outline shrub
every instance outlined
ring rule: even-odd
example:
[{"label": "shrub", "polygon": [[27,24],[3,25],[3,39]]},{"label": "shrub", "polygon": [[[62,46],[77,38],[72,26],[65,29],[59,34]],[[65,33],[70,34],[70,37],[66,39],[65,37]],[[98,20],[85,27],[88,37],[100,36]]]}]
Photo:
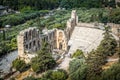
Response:
[{"label": "shrub", "polygon": [[49,12],[48,10],[34,11],[34,12],[30,10],[31,11],[26,11],[22,13],[18,14],[14,14],[1,17],[0,20],[0,24],[1,26],[10,25],[14,26],[15,25],[21,24],[27,21],[28,20],[33,19],[37,17],[41,17],[39,16],[44,15]]},{"label": "shrub", "polygon": [[120,63],[116,63],[118,64],[112,64],[114,65],[110,68],[106,70],[102,73],[102,79],[100,80],[119,80],[120,78]]},{"label": "shrub", "polygon": [[19,11],[23,12],[30,11],[33,9],[29,6],[25,7],[24,7]]},{"label": "shrub", "polygon": [[34,72],[39,73],[37,72],[42,72],[52,68],[56,65],[56,63],[51,54],[50,53],[50,49],[48,44],[46,43],[44,43],[42,49],[36,53],[39,55],[37,56],[36,57],[32,59],[31,66],[34,71]]},{"label": "shrub", "polygon": [[26,65],[24,61],[19,59],[17,59],[13,61],[12,64],[13,68],[14,68],[19,71],[21,72],[25,70],[26,69]]},{"label": "shrub", "polygon": [[72,58],[84,57],[84,55],[82,51],[82,50],[77,49],[76,51],[72,56]]},{"label": "shrub", "polygon": [[46,72],[44,76],[43,77],[43,78],[53,80],[66,80],[68,76],[66,71],[65,71],[61,69],[54,71],[51,70]]},{"label": "shrub", "polygon": [[76,59],[72,60],[69,64],[69,76],[70,80],[86,80],[87,70],[87,65],[85,64],[85,60],[81,59]]}]

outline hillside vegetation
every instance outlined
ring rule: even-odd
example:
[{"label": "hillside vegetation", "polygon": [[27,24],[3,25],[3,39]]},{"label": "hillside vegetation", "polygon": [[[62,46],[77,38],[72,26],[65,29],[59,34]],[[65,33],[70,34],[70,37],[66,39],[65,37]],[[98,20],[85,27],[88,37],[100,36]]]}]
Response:
[{"label": "hillside vegetation", "polygon": [[[42,13],[46,13],[47,15],[48,11],[38,11],[25,13],[25,12],[18,14],[14,14],[6,16],[1,17],[0,20],[2,22],[1,25],[3,25],[3,26],[8,23],[8,24],[12,26],[11,27],[8,31],[7,29],[6,33],[4,37],[3,33],[0,33],[0,42],[1,40],[0,45],[1,45],[0,48],[0,55],[5,55],[3,54],[11,51],[17,49],[17,44],[16,40],[17,36],[20,31],[25,29],[29,27],[33,27],[35,26],[39,28],[41,30],[45,27],[49,28],[47,29],[57,28],[64,29],[66,26],[66,21],[70,18],[71,10],[62,10],[56,11],[57,10],[53,11],[52,15],[47,18],[43,17],[46,15]],[[80,15],[80,13],[82,14],[87,13],[84,15],[88,14],[89,14],[91,13],[89,11],[81,9],[80,10],[79,8],[78,13],[81,17],[81,18],[84,22],[86,19],[85,18],[86,18],[89,19],[88,22],[89,20],[90,22],[89,15],[85,17],[84,19],[83,17],[85,16],[83,15]],[[91,11],[93,9],[89,10]],[[23,22],[24,24],[21,23]],[[5,36],[5,41],[4,39]],[[40,16],[41,15],[43,16]],[[20,25],[17,25],[18,24]]]},{"label": "hillside vegetation", "polygon": [[120,3],[118,2],[116,3],[115,1],[117,0],[0,0],[1,4],[0,2],[0,5],[10,6],[9,7],[15,10],[20,10],[26,7],[31,7],[29,8],[38,10],[45,9],[54,9],[58,7],[67,8],[67,9],[70,8],[78,8],[82,7],[91,8],[97,8],[110,7],[114,7],[112,8],[116,7],[116,5],[120,6]]},{"label": "hillside vegetation", "polygon": [[[1,36],[0,41],[1,39],[0,46],[1,44],[0,49],[0,55],[4,55],[4,54],[13,50],[17,49],[17,46],[16,37],[20,31],[25,29],[29,27],[39,27],[37,28],[41,31],[44,27],[47,27],[49,29],[55,28],[64,29],[66,26],[66,21],[70,18],[71,10],[71,9],[67,10],[54,10],[50,13],[53,15],[49,15],[45,16],[51,11],[46,10],[38,11],[30,11],[32,10],[25,12],[23,12],[19,14],[14,14],[1,17],[0,20],[2,23],[0,24],[4,26],[6,24],[12,25],[10,26],[13,27],[6,31],[6,32],[5,36],[2,34],[4,33],[0,33],[0,38]],[[97,22],[95,21],[102,22],[108,22],[110,18],[113,23],[115,20],[119,23],[120,22],[119,18],[120,16],[118,15],[117,15],[120,10],[118,12],[118,9],[114,9],[114,10],[113,14],[112,12],[110,17],[109,19],[108,17],[109,11],[108,9],[98,8],[100,9],[93,8],[89,9],[83,8],[76,8],[78,16],[79,16],[79,21],[84,22]],[[4,36],[6,39],[4,41]],[[25,24],[22,24],[23,23]],[[2,46],[3,45],[5,46]]]}]

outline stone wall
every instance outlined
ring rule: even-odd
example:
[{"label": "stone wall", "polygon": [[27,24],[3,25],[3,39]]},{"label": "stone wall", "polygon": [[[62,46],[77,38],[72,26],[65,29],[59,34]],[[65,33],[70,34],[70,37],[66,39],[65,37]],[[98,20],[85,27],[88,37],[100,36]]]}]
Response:
[{"label": "stone wall", "polygon": [[50,51],[51,53],[53,49],[56,49],[66,51],[67,49],[67,39],[65,34],[63,30],[55,29],[48,30],[46,27],[42,32],[42,34],[39,34],[39,30],[37,28],[33,27],[33,28],[26,29],[20,32],[17,38],[18,48],[18,54],[21,59],[25,60],[26,63],[29,63],[31,59],[32,58],[36,56],[36,54],[33,54],[36,52],[41,49],[43,41],[44,42],[50,43],[49,44],[51,50]]},{"label": "stone wall", "polygon": [[56,49],[56,31],[58,30],[54,29],[49,30],[46,28],[41,32],[44,34],[40,34],[42,39],[42,42],[46,42],[49,43],[51,50],[52,51],[55,47]]},{"label": "stone wall", "polygon": [[120,36],[120,24],[108,23],[107,22],[107,26],[110,26],[112,33],[118,36]]},{"label": "stone wall", "polygon": [[56,35],[56,39],[57,49],[66,51],[67,49],[67,39],[65,34],[63,30],[57,30]]},{"label": "stone wall", "polygon": [[51,53],[53,49],[61,50],[63,51],[67,51],[67,45],[70,38],[74,29],[74,28],[78,23],[78,18],[77,14],[75,10],[73,10],[71,14],[71,18],[67,21],[67,26],[65,30],[55,29],[48,30],[47,28],[43,29],[42,34],[40,34],[38,29],[35,27],[31,27],[33,28],[26,29],[20,32],[17,38],[18,48],[18,54],[20,58],[25,60],[27,64],[29,61],[30,63],[31,58],[35,57],[36,55],[34,53],[39,50],[40,50],[42,46],[42,42],[46,42],[49,43],[51,49]]},{"label": "stone wall", "polygon": [[[31,58],[33,58],[31,57],[35,55],[33,53],[39,50],[41,46],[41,42],[39,34],[39,30],[35,27],[31,27],[33,28],[26,29],[20,32],[18,36],[17,37],[18,50],[18,54],[20,58],[25,59],[27,59],[24,61],[29,62],[29,60],[27,60],[29,56],[29,58]],[[25,55],[28,54],[30,55]]]},{"label": "stone wall", "polygon": [[71,36],[75,26],[78,24],[78,17],[76,11],[77,10],[72,10],[71,14],[71,18],[67,21],[66,26],[67,26],[65,30],[66,35],[68,40],[69,40]]}]

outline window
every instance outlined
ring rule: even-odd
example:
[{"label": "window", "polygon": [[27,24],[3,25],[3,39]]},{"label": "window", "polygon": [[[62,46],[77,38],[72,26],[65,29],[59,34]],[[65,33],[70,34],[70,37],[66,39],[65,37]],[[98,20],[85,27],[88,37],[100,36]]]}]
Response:
[{"label": "window", "polygon": [[59,49],[62,49],[63,45],[62,47],[62,43],[59,43]]},{"label": "window", "polygon": [[29,38],[32,39],[32,31],[30,29],[29,34]]},{"label": "window", "polygon": [[33,41],[33,46],[35,46],[35,41]]},{"label": "window", "polygon": [[29,45],[29,49],[31,49],[31,42]]},{"label": "window", "polygon": [[28,45],[26,45],[25,48],[28,49]]}]

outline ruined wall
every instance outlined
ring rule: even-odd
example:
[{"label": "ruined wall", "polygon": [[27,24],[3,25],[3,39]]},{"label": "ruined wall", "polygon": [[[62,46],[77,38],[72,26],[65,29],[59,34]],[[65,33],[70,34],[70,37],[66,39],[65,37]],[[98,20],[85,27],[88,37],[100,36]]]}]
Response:
[{"label": "ruined wall", "polygon": [[118,36],[120,36],[120,24],[108,23],[106,24],[109,26],[110,26],[112,33]]},{"label": "ruined wall", "polygon": [[21,33],[21,35],[18,35],[17,40],[18,52],[19,57],[20,56],[24,55],[24,50],[25,52],[24,45],[24,34]]},{"label": "ruined wall", "polygon": [[[29,62],[28,57],[31,58],[32,58],[34,52],[38,51],[39,50],[41,46],[41,42],[39,34],[39,30],[35,27],[31,27],[33,28],[26,29],[20,32],[18,36],[17,37],[18,50],[18,54],[21,59],[25,59],[26,62]],[[26,55],[29,54],[31,55]]]},{"label": "ruined wall", "polygon": [[71,14],[71,18],[67,21],[67,26],[65,30],[55,29],[48,30],[46,27],[42,32],[42,34],[39,34],[39,30],[35,27],[34,27],[27,29],[24,30],[20,32],[17,38],[18,50],[18,54],[20,58],[26,61],[26,63],[30,62],[31,58],[32,58],[36,56],[34,53],[39,50],[40,50],[42,46],[42,42],[48,42],[50,46],[52,52],[53,49],[64,50],[62,51],[67,51],[67,44],[71,36],[75,26],[78,24],[78,18],[77,14],[75,10],[73,10]]},{"label": "ruined wall", "polygon": [[76,11],[77,10],[72,10],[71,15],[71,17],[68,21],[67,19],[66,28],[65,30],[57,30],[56,33],[56,43],[57,49],[64,50],[66,51],[67,49],[67,45],[70,38],[74,29],[74,28],[78,23],[78,17]]},{"label": "ruined wall", "polygon": [[67,48],[67,39],[65,34],[63,30],[57,30],[56,35],[56,39],[57,49],[61,50],[65,50],[66,52]]},{"label": "ruined wall", "polygon": [[77,25],[78,21],[78,18],[76,10],[72,10],[71,15],[71,19],[75,19],[73,21],[74,26]]},{"label": "ruined wall", "polygon": [[41,34],[42,42],[48,42],[50,46],[51,50],[52,51],[55,47],[56,49],[56,29],[53,29],[49,30],[45,29],[41,32],[43,32],[43,34]]},{"label": "ruined wall", "polygon": [[67,21],[66,27],[67,26],[65,31],[67,38],[67,40],[69,40],[71,36],[75,26],[78,24],[78,17],[76,11],[77,10],[72,10],[71,14],[71,18]]}]

